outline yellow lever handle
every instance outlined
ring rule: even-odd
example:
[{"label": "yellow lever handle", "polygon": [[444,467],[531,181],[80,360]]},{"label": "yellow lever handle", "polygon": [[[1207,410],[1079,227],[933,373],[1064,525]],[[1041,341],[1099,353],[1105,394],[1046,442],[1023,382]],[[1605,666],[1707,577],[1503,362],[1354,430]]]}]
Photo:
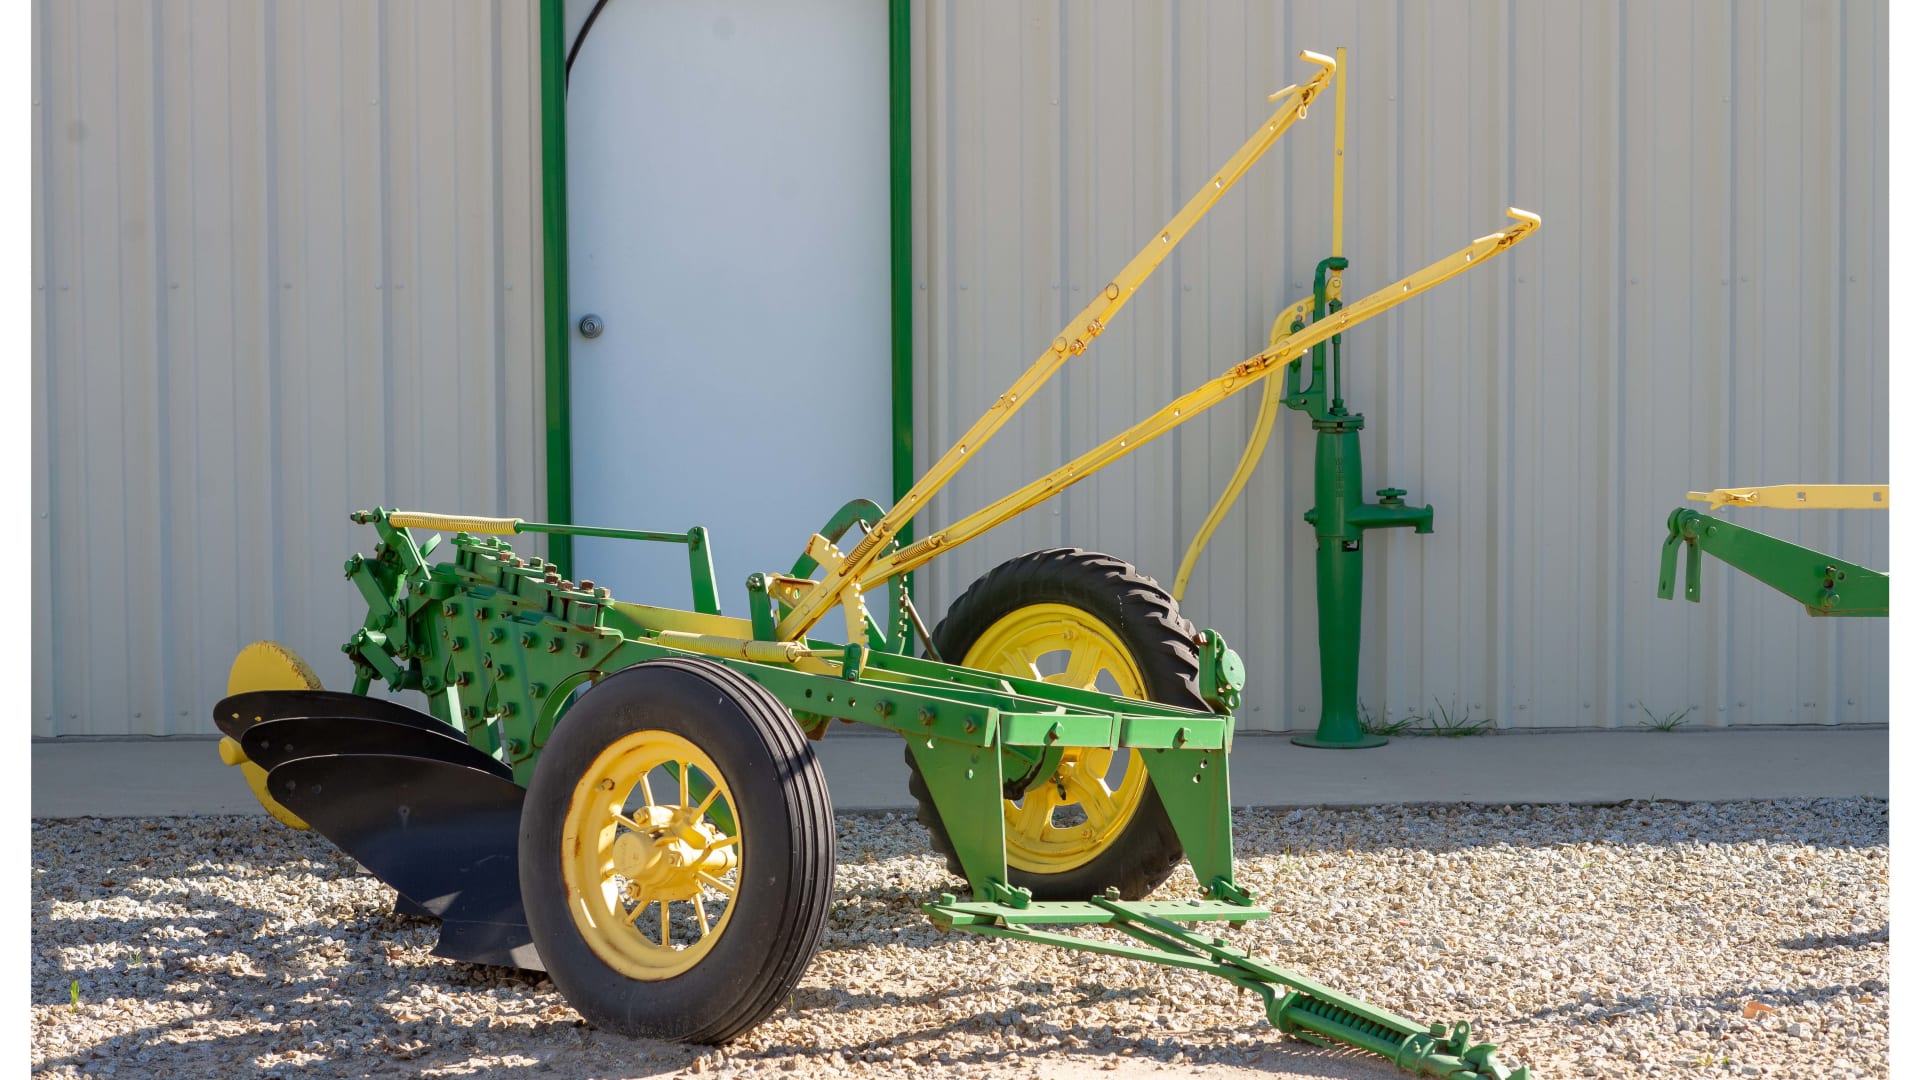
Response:
[{"label": "yellow lever handle", "polygon": [[448,515],[414,512],[394,512],[388,515],[388,522],[396,527],[446,530],[469,533],[511,535],[517,533],[523,519],[515,518],[492,518]]}]

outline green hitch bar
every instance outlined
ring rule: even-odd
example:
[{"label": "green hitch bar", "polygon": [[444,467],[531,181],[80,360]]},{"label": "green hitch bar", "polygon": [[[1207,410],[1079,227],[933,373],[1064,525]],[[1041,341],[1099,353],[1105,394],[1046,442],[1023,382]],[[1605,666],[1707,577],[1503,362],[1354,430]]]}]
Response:
[{"label": "green hitch bar", "polygon": [[1668,515],[1668,536],[1663,544],[1657,594],[1662,599],[1672,599],[1677,576],[1679,549],[1686,547],[1685,596],[1689,602],[1699,602],[1703,552],[1710,554],[1801,603],[1811,617],[1887,617],[1889,606],[1889,575],[1682,506]]},{"label": "green hitch bar", "polygon": [[[1212,974],[1262,997],[1268,1022],[1286,1034],[1329,1048],[1353,1048],[1377,1055],[1415,1075],[1457,1080],[1530,1080],[1527,1067],[1510,1068],[1498,1061],[1494,1044],[1473,1044],[1469,1023],[1421,1025],[1286,970],[1263,963],[1218,936],[1200,933],[1181,923],[1218,922],[1237,924],[1270,917],[1272,913],[1248,903],[1214,900],[1122,902],[1113,891],[1085,902],[1030,902],[1020,906],[978,901],[961,901],[949,893],[923,909],[942,928],[1102,954]],[[1049,925],[1101,925],[1120,931],[1139,944],[1090,939],[1036,927]]]}]

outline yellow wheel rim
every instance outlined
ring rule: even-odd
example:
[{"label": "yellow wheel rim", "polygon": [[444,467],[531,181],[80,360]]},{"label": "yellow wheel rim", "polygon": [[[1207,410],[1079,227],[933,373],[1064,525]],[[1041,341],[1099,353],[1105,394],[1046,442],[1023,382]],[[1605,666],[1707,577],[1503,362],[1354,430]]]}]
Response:
[{"label": "yellow wheel rim", "polygon": [[[1048,782],[1034,785],[1020,800],[1005,801],[1008,865],[1030,873],[1056,874],[1082,866],[1102,853],[1135,817],[1147,787],[1146,770],[1133,750],[1118,754],[1104,748],[1068,748]],[[1146,700],[1145,680],[1128,650],[1109,626],[1083,610],[1063,604],[1045,603],[1021,608],[996,621],[975,642],[962,661],[965,666]]]},{"label": "yellow wheel rim", "polygon": [[[306,662],[290,649],[276,642],[258,641],[245,646],[236,657],[230,670],[226,695],[265,690],[323,690],[322,682]],[[266,771],[247,758],[240,743],[230,737],[222,737],[217,752],[224,763],[241,768],[243,776],[258,801],[275,818],[291,828],[304,831],[310,826],[268,794]]]},{"label": "yellow wheel rim", "polygon": [[569,910],[584,941],[603,962],[630,978],[647,981],[667,979],[690,970],[707,955],[729,924],[740,883],[741,840],[735,800],[725,779],[708,755],[686,738],[664,731],[639,731],[620,738],[601,753],[577,782],[566,815],[561,851]]}]

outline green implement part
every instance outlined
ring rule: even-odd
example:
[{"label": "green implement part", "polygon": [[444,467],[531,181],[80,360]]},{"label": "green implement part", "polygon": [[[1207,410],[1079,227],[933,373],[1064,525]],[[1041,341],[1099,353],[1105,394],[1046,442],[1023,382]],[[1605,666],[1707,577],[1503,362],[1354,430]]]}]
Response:
[{"label": "green implement part", "polygon": [[[1196,932],[1181,923],[1210,921],[1241,922],[1268,916],[1265,910],[1204,901],[1170,902],[1127,902],[1110,895],[1083,902],[1036,903],[1020,907],[961,901],[949,894],[924,908],[935,923],[945,928],[1108,955],[1212,974],[1262,996],[1269,1022],[1282,1031],[1324,1046],[1356,1048],[1389,1059],[1396,1066],[1419,1075],[1466,1080],[1528,1080],[1528,1068],[1510,1069],[1497,1061],[1493,1044],[1473,1044],[1468,1023],[1420,1025],[1286,970],[1258,961],[1220,937]],[[1035,927],[1050,925],[1102,925],[1123,933],[1138,944],[1083,938]]]},{"label": "green implement part", "polygon": [[[352,669],[352,694],[326,690],[307,663],[271,641],[243,649],[214,713],[221,749],[279,821],[320,832],[395,890],[397,912],[440,920],[439,957],[542,970],[587,1022],[622,1035],[717,1045],[752,1029],[788,1001],[819,945],[834,898],[834,811],[814,743],[840,721],[878,727],[903,737],[921,822],[969,896],[944,895],[924,910],[939,926],[1122,957],[1215,975],[1261,996],[1273,1026],[1307,1041],[1368,1051],[1416,1073],[1459,1080],[1519,1078],[1462,1024],[1423,1026],[1264,962],[1189,924],[1235,925],[1270,915],[1236,879],[1229,761],[1246,666],[1217,632],[1193,625],[1156,581],[1114,556],[1065,547],[1025,553],[974,582],[930,632],[913,603],[906,576],[923,563],[1010,519],[1267,377],[1285,381],[1285,405],[1308,414],[1317,432],[1315,495],[1325,708],[1316,746],[1367,745],[1355,714],[1363,534],[1375,528],[1432,529],[1432,508],[1408,506],[1396,488],[1362,500],[1358,416],[1341,399],[1341,335],[1510,249],[1540,226],[1538,215],[1510,208],[1511,224],[1343,306],[1337,194],[1333,248],[1290,332],[1097,447],[986,506],[915,539],[909,526],[960,467],[1073,357],[1083,354],[1177,244],[1332,83],[1339,60],[1306,51],[1310,77],[1269,97],[1274,112],[1065,327],[976,423],[887,509],[861,498],[847,502],[799,546],[795,562],[748,576],[744,614],[723,615],[706,529],[605,528],[568,522],[569,492],[553,491],[547,522],[372,508],[351,516],[379,539],[343,569],[368,611],[341,647]],[[568,569],[567,542],[576,535],[686,548],[692,610],[629,602]],[[896,276],[896,371],[910,356],[906,296]],[[894,4],[890,35],[896,70],[908,44],[905,4]],[[546,536],[556,561],[515,552],[509,537]],[[542,4],[544,52],[557,52],[559,3]],[[905,482],[909,432],[895,430],[896,489]],[[375,685],[424,696],[424,709],[371,694]],[[837,610],[844,645],[814,629]],[[1194,874],[1180,899],[1168,880],[1184,862]],[[551,70],[545,83],[549,119],[561,100]],[[1069,933],[1075,927],[1117,932],[1128,941]],[[911,192],[893,187],[896,225]],[[897,134],[907,101],[894,98]]]},{"label": "green implement part", "polygon": [[1801,603],[1809,615],[1819,617],[1884,617],[1888,616],[1889,575],[1684,507],[1672,511],[1667,520],[1668,535],[1663,545],[1657,594],[1661,599],[1672,599],[1681,547],[1686,549],[1685,598],[1699,602],[1702,553],[1709,553]]}]

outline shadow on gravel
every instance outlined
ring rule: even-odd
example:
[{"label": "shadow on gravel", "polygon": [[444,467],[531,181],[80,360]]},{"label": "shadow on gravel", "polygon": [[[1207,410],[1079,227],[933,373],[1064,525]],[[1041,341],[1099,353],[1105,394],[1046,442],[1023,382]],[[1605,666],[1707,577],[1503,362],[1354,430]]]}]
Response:
[{"label": "shadow on gravel", "polygon": [[1888,943],[1890,939],[1890,929],[1888,924],[1883,924],[1879,929],[1869,932],[1860,932],[1841,935],[1809,935],[1777,942],[1779,948],[1792,950],[1817,950],[1835,948],[1859,948],[1867,945]]},{"label": "shadow on gravel", "polygon": [[[1235,809],[1236,856],[1245,857],[1349,851],[1357,853],[1412,849],[1436,855],[1466,852],[1489,846],[1548,848],[1585,844],[1678,846],[1700,844],[1730,845],[1760,843],[1848,849],[1888,846],[1888,804],[1885,800],[1849,799],[1786,800],[1776,803],[1690,803],[1639,800],[1606,806],[1559,804],[1509,806],[1422,804],[1359,808]],[[1755,806],[1791,807],[1795,816],[1787,823],[1754,812]],[[1497,841],[1476,839],[1491,831],[1498,834]]]},{"label": "shadow on gravel", "polygon": [[1621,1017],[1638,1014],[1657,1014],[1665,1010],[1679,1008],[1711,1014],[1722,1014],[1729,1019],[1741,1017],[1748,1003],[1757,1002],[1775,1009],[1822,1001],[1841,996],[1855,997],[1864,994],[1886,995],[1889,984],[1880,980],[1868,980],[1860,983],[1799,988],[1785,987],[1777,984],[1746,986],[1724,990],[1709,997],[1652,994],[1619,996],[1606,1003],[1572,1002],[1527,1013],[1525,1018],[1536,1020],[1571,1018],[1591,1023],[1606,1023]]}]

